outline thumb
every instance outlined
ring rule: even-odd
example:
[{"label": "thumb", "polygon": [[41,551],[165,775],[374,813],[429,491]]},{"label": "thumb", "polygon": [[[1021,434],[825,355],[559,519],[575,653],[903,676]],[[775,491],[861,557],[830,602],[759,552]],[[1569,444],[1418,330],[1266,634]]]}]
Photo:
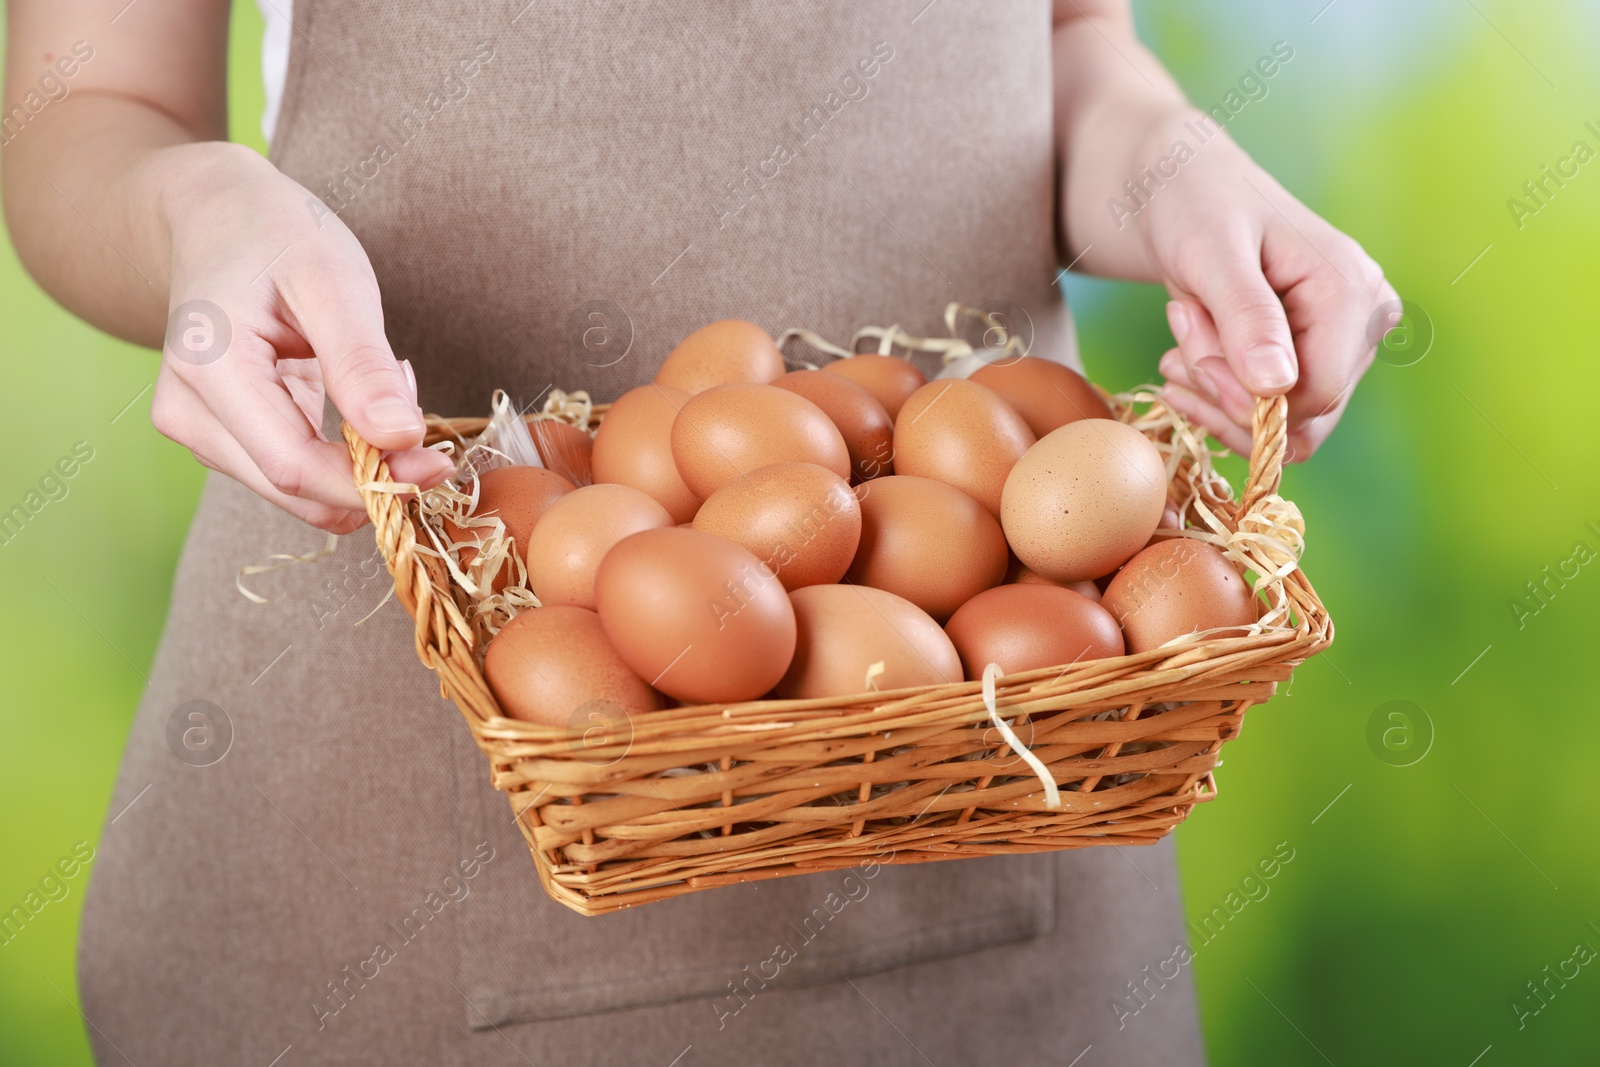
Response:
[{"label": "thumb", "polygon": [[369,277],[352,285],[348,276],[319,278],[314,275],[300,277],[288,300],[300,330],[320,364],[327,394],[343,417],[369,443],[385,451],[400,451],[421,446],[424,436],[424,420],[416,398],[414,381],[396,359],[383,330],[381,303],[375,280]]},{"label": "thumb", "polygon": [[1219,260],[1202,265],[1197,284],[1189,287],[1206,308],[1215,323],[1227,363],[1242,384],[1255,396],[1286,394],[1298,381],[1299,373],[1290,327],[1281,301],[1262,273],[1259,250],[1236,249],[1224,251]]}]

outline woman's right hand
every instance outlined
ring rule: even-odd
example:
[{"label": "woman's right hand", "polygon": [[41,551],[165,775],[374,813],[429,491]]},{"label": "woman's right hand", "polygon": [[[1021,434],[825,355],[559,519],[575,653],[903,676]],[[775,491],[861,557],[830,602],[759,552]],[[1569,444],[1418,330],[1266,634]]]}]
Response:
[{"label": "woman's right hand", "polygon": [[152,422],[159,432],[189,449],[203,465],[228,475],[310,525],[339,534],[356,529],[368,518],[353,483],[350,457],[343,442],[330,442],[320,431],[325,395],[365,440],[384,450],[394,480],[428,488],[443,480],[453,467],[448,457],[422,448],[424,425],[409,364],[397,362],[384,334],[379,288],[372,267],[354,234],[319,199],[250,149],[224,142],[202,142],[167,148],[148,160],[163,190],[162,210],[171,240],[169,320],[163,355],[152,399]]}]

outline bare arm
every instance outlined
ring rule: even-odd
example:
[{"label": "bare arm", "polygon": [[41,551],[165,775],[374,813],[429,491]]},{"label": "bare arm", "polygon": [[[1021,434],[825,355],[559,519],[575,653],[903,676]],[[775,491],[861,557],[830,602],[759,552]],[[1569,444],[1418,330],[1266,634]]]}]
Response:
[{"label": "bare arm", "polygon": [[[324,391],[367,439],[388,450],[398,479],[433,484],[448,462],[421,449],[422,423],[414,386],[386,343],[376,280],[356,238],[329,212],[317,212],[314,197],[249,149],[226,142],[227,0],[165,0],[127,5],[125,0],[10,0],[4,119],[8,121],[0,180],[7,224],[26,269],[64,306],[107,332],[164,351],[151,406],[156,429],[291,513],[326,529],[349,530],[364,520],[342,446],[325,440],[319,430]],[[169,316],[202,302],[217,313],[183,314],[168,338]]]},{"label": "bare arm", "polygon": [[1056,0],[1054,40],[1057,140],[1061,177],[1061,247],[1088,272],[1163,284],[1172,298],[1167,311],[1178,344],[1161,359],[1165,399],[1237,451],[1247,452],[1254,396],[1289,394],[1291,459],[1306,459],[1330,433],[1374,355],[1373,314],[1396,294],[1360,246],[1309,210],[1251,160],[1210,118],[1187,103],[1180,88],[1135,37],[1128,0]]}]

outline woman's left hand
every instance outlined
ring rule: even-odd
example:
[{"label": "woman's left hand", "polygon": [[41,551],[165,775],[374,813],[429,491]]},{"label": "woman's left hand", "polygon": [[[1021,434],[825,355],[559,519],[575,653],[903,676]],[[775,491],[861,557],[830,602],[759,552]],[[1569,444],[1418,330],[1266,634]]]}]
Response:
[{"label": "woman's left hand", "polygon": [[1358,382],[1373,361],[1376,344],[1397,319],[1389,305],[1398,298],[1379,267],[1357,243],[1300,203],[1221,132],[1196,148],[1193,155],[1128,223],[1140,231],[1157,272],[1171,297],[1166,311],[1177,344],[1160,359],[1166,401],[1181,413],[1203,425],[1232,450],[1249,455],[1254,397],[1288,393],[1290,461],[1308,459],[1337,424]]}]

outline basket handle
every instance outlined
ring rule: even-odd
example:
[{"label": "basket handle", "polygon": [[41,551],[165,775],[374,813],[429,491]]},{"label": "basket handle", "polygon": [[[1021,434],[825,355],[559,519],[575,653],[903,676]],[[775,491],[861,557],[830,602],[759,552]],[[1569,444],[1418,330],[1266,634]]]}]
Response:
[{"label": "basket handle", "polygon": [[1260,513],[1264,501],[1278,494],[1287,450],[1287,398],[1282,395],[1258,398],[1254,406],[1252,424],[1252,445],[1246,482],[1239,501],[1237,515]]}]

